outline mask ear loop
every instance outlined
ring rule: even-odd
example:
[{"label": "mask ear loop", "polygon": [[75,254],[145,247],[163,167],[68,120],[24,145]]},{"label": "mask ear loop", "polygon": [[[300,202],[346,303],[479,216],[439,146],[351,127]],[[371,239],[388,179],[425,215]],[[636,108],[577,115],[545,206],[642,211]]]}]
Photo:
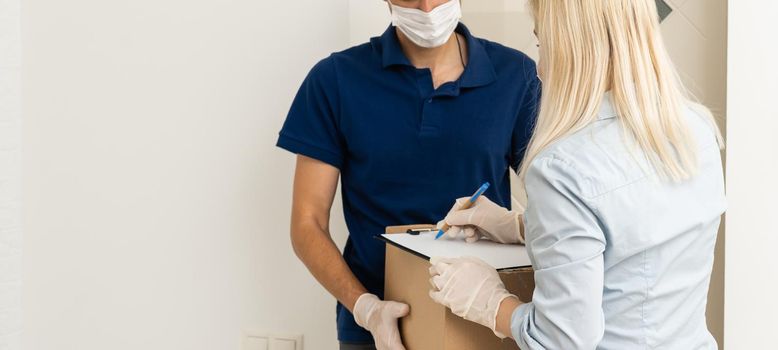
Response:
[{"label": "mask ear loop", "polygon": [[457,44],[460,60],[463,69],[467,67],[466,66],[464,60],[463,54],[460,42],[459,35],[455,32],[452,34],[455,36]]}]

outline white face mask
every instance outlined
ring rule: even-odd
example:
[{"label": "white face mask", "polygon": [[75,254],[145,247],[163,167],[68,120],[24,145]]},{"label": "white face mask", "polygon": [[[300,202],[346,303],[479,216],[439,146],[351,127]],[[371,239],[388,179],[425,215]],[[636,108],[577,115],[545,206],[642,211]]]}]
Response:
[{"label": "white face mask", "polygon": [[413,9],[396,6],[390,2],[392,10],[392,24],[396,27],[415,44],[421,47],[428,48],[433,48],[441,46],[447,42],[457,26],[462,16],[460,2],[459,0],[450,0],[450,1],[435,8],[428,13],[417,9]]}]

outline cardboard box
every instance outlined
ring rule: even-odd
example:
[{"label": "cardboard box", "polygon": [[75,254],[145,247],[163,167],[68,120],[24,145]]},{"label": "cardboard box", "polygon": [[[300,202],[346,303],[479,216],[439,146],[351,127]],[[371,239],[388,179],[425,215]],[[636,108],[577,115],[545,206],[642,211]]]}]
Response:
[{"label": "cardboard box", "polygon": [[[436,303],[429,297],[430,283],[429,269],[430,264],[427,259],[387,243],[386,254],[385,299],[407,303],[411,310],[408,316],[400,320],[400,330],[406,350],[498,350],[519,349],[512,339],[499,340],[493,332],[484,326],[465,320],[453,314],[446,308]],[[508,290],[519,297],[523,301],[531,300],[534,284],[532,268],[511,269],[498,272]],[[405,233],[408,228],[420,226],[418,225],[388,227],[385,233]]]}]

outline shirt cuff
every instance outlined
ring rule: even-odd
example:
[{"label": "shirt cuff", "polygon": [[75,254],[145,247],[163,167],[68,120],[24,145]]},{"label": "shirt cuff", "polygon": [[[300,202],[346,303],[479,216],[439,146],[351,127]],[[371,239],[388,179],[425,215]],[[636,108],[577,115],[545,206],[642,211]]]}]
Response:
[{"label": "shirt cuff", "polygon": [[516,308],[513,313],[511,319],[511,333],[519,348],[523,350],[546,350],[545,346],[530,335],[531,330],[534,324],[534,316],[535,308],[533,303],[525,303]]},{"label": "shirt cuff", "polygon": [[277,142],[276,146],[296,154],[302,155],[311,158],[324,162],[333,166],[340,170],[343,165],[343,158],[341,154],[312,144],[298,139],[287,134],[281,133]]}]

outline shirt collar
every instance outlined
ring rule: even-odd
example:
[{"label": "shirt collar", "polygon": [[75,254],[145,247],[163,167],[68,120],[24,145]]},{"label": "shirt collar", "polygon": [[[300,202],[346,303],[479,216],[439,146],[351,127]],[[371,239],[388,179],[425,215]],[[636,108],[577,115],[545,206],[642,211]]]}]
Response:
[{"label": "shirt collar", "polygon": [[613,102],[612,97],[612,93],[608,90],[603,96],[598,115],[597,119],[602,120],[609,119],[617,117],[617,114]]},{"label": "shirt collar", "polygon": [[[468,49],[468,63],[459,80],[460,86],[465,88],[476,87],[487,85],[496,80],[496,72],[489,56],[480,40],[472,36],[465,24],[459,23],[455,31],[464,36],[466,40]],[[382,63],[384,68],[396,65],[412,66],[410,62],[403,52],[396,34],[396,28],[391,24],[380,38],[382,50]]]}]

